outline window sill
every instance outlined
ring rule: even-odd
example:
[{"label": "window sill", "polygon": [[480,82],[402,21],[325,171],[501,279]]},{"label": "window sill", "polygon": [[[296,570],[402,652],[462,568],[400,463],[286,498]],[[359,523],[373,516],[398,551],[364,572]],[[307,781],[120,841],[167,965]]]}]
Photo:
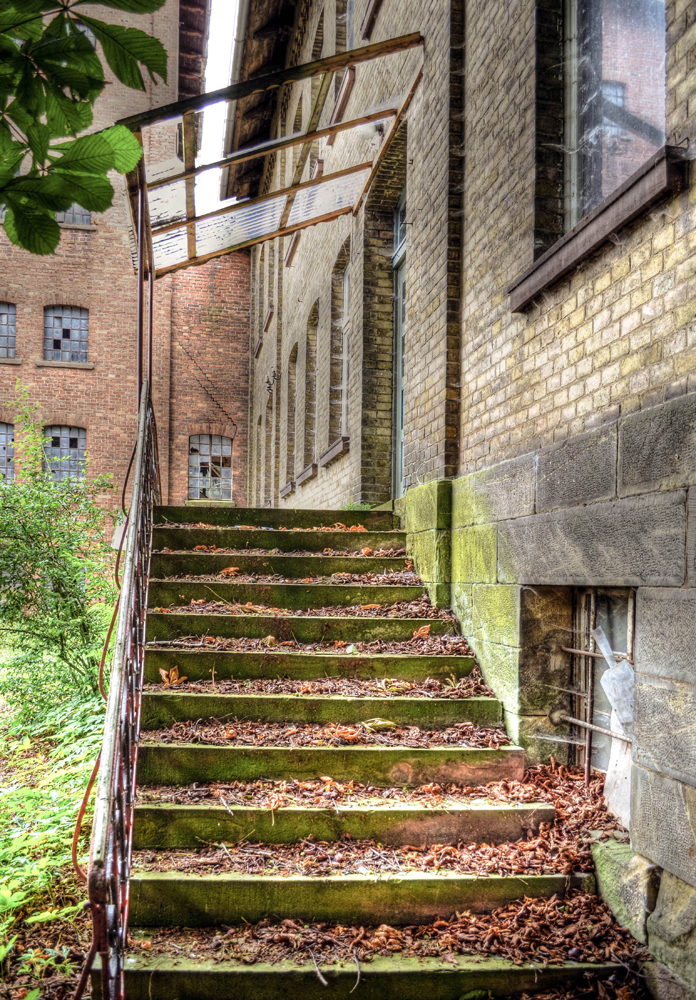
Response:
[{"label": "window sill", "polygon": [[11,358],[7,357],[0,357],[0,364],[19,365],[23,364],[23,359],[16,357]]},{"label": "window sill", "polygon": [[511,312],[521,312],[543,291],[570,273],[579,263],[605,243],[611,235],[638,217],[656,201],[668,194],[678,191],[685,185],[688,172],[688,163],[681,148],[666,146],[660,149],[636,172],[592,212],[560,239],[514,282],[506,289],[510,295]]},{"label": "window sill", "polygon": [[89,232],[97,231],[97,226],[93,224],[85,225],[87,224],[67,223],[58,223],[59,227],[66,230],[73,230]]},{"label": "window sill", "polygon": [[95,365],[93,362],[69,362],[35,359],[35,366],[39,367],[60,368],[69,369],[90,370],[94,369]]},{"label": "window sill", "polygon": [[213,506],[234,507],[238,506],[234,500],[207,499],[209,498],[199,499],[191,499],[189,498],[184,501],[185,506],[203,506],[208,507]]},{"label": "window sill", "polygon": [[342,455],[349,451],[350,440],[350,436],[343,436],[333,443],[319,458],[318,463],[320,467],[326,466]]},{"label": "window sill", "polygon": [[296,488],[318,475],[318,466],[315,462],[306,467],[303,471],[297,478],[295,482]]},{"label": "window sill", "polygon": [[295,481],[290,481],[279,491],[280,498],[284,498],[296,491],[296,485]]}]

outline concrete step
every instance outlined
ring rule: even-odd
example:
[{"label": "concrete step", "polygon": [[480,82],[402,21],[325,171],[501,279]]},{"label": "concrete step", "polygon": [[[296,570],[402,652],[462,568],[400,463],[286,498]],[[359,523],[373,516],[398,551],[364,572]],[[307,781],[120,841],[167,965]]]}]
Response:
[{"label": "concrete step", "polygon": [[145,654],[145,683],[160,683],[160,668],[168,671],[174,666],[178,667],[181,676],[186,676],[192,681],[234,679],[267,679],[281,677],[306,680],[328,676],[340,677],[353,676],[364,679],[385,677],[416,681],[430,678],[442,680],[454,675],[457,679],[469,675],[475,664],[475,658],[455,656],[354,655],[265,651],[261,652],[210,652],[177,648],[159,649],[148,647]]},{"label": "concrete step", "polygon": [[513,745],[497,748],[440,747],[424,749],[364,746],[319,747],[219,746],[195,744],[142,742],[138,751],[137,782],[142,785],[186,785],[194,782],[276,780],[309,780],[329,776],[338,781],[369,780],[375,787],[418,786],[431,782],[476,785],[503,780],[522,780],[524,773],[524,750]]},{"label": "concrete step", "polygon": [[291,695],[197,693],[165,690],[144,692],[142,702],[141,726],[144,731],[165,728],[179,720],[233,719],[266,722],[315,723],[324,724],[333,722],[351,724],[379,717],[388,719],[399,725],[415,725],[425,729],[446,728],[467,720],[481,726],[496,726],[502,722],[502,706],[498,700],[490,697],[474,697],[462,699],[403,697],[348,697],[337,695]]},{"label": "concrete step", "polygon": [[385,586],[364,584],[297,584],[237,583],[225,580],[205,582],[179,581],[167,581],[152,579],[149,588],[149,606],[154,607],[187,604],[192,600],[223,600],[232,603],[263,605],[285,609],[318,608],[333,606],[343,607],[376,604],[387,606],[395,603],[417,601],[424,593],[424,586]]},{"label": "concrete step", "polygon": [[[127,955],[125,966],[125,991],[129,1000],[284,1000],[297,997],[307,1000],[353,1000],[356,995],[365,1000],[453,1000],[478,993],[482,996],[506,998],[524,993],[529,995],[581,983],[583,992],[587,991],[588,976],[607,977],[622,968],[614,964],[568,963],[562,966],[514,965],[510,960],[480,956],[456,956],[456,964],[436,958],[385,957],[377,956],[361,966],[359,993],[353,993],[356,985],[356,966],[351,962],[319,966],[329,989],[321,983],[311,959],[301,965],[289,960],[276,964],[231,962],[170,957],[145,953]],[[92,998],[102,999],[99,960],[92,974]]]},{"label": "concrete step", "polygon": [[278,555],[216,554],[211,552],[193,552],[152,553],[151,574],[153,579],[162,579],[177,575],[203,576],[218,573],[231,566],[236,566],[241,574],[279,575],[289,579],[300,579],[321,576],[330,576],[336,573],[348,573],[352,574],[402,572],[409,561],[406,557],[382,557],[355,555],[341,556],[310,555],[306,556]]},{"label": "concrete step", "polygon": [[172,550],[192,550],[199,545],[222,547],[234,550],[256,549],[277,550],[281,552],[305,551],[322,553],[325,549],[359,552],[367,547],[373,550],[406,548],[406,533],[398,531],[365,532],[339,531],[289,531],[257,529],[239,529],[219,527],[205,528],[175,528],[161,525],[155,527],[153,534],[153,548],[161,550],[165,547]]},{"label": "concrete step", "polygon": [[361,525],[370,530],[389,530],[399,527],[399,518],[392,511],[350,511],[304,508],[293,509],[249,508],[214,505],[194,505],[190,506],[160,506],[155,508],[154,517],[156,524],[177,523],[201,523],[224,526],[249,525],[264,527],[328,527],[339,521],[347,527]]},{"label": "concrete step", "polygon": [[341,640],[348,642],[393,641],[408,641],[423,625],[430,625],[430,635],[455,634],[452,621],[440,619],[333,616],[281,616],[190,613],[161,613],[151,610],[147,614],[146,641],[168,640],[184,636],[213,636],[260,639],[272,635],[278,642],[294,640],[300,643],[331,642]]},{"label": "concrete step", "polygon": [[402,872],[388,877],[353,874],[318,877],[294,875],[283,876],[225,873],[210,875],[190,875],[177,872],[141,872],[134,870],[130,880],[130,919],[134,925],[142,927],[184,926],[189,928],[254,923],[267,919],[296,919],[315,922],[329,921],[362,925],[396,925],[425,924],[440,919],[450,919],[459,911],[486,913],[526,896],[539,897],[562,896],[572,888],[595,892],[595,879],[593,874],[501,876],[495,875],[484,877],[447,873]]},{"label": "concrete step", "polygon": [[552,823],[555,817],[554,806],[544,803],[526,803],[479,800],[465,801],[461,806],[431,807],[411,802],[372,804],[368,801],[336,807],[330,809],[295,806],[282,807],[273,812],[267,807],[233,805],[228,809],[213,804],[189,805],[150,803],[137,805],[135,811],[134,850],[187,848],[198,849],[202,842],[239,843],[252,837],[254,842],[273,844],[292,844],[312,836],[316,841],[331,842],[341,840],[347,835],[357,840],[372,840],[395,848],[410,845],[423,848],[435,844],[482,843],[495,844],[519,841],[530,830],[536,833],[541,822]]}]

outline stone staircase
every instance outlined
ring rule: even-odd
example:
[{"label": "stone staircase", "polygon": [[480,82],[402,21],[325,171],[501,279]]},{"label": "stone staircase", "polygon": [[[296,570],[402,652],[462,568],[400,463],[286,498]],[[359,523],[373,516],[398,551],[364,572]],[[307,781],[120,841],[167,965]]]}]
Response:
[{"label": "stone staircase", "polygon": [[[384,870],[384,865],[340,864],[352,844],[371,843],[375,859],[406,845],[500,844],[531,836],[541,822],[553,822],[553,805],[463,797],[433,805],[408,791],[431,783],[469,786],[522,778],[525,754],[501,734],[502,705],[490,695],[457,698],[400,694],[399,681],[459,683],[476,669],[473,656],[420,653],[412,638],[419,628],[446,644],[455,630],[451,617],[391,617],[388,609],[398,602],[422,603],[422,585],[342,582],[333,574],[404,573],[406,537],[391,512],[296,511],[199,507],[157,509],[147,625],[146,690],[143,697],[130,910],[131,949],[125,969],[128,1000],[235,998],[273,1000],[302,993],[305,997],[431,998],[454,1000],[479,989],[500,997],[573,983],[589,970],[607,973],[613,968],[570,962],[560,966],[521,965],[484,955],[408,958],[387,952],[361,964],[357,958],[323,966],[311,950],[275,964],[227,957],[224,944],[238,929],[260,924],[264,934],[297,939],[304,925],[366,927],[427,925],[465,911],[484,914],[524,897],[547,898],[577,888],[593,891],[593,875],[477,875],[435,870]],[[382,695],[315,694],[311,687],[323,679],[390,680]],[[360,652],[353,643],[408,643],[415,652]],[[287,799],[283,789],[322,786],[322,801]],[[359,791],[331,807],[331,788],[334,783],[354,783]],[[264,688],[278,677],[299,682],[291,692],[267,693]],[[303,855],[320,864],[319,874],[298,874],[296,861]],[[435,734],[431,741],[414,739],[410,726]],[[346,530],[322,530],[340,521]],[[367,742],[354,733],[376,732]],[[273,575],[293,582],[262,581]],[[317,739],[305,736],[314,725]]]}]

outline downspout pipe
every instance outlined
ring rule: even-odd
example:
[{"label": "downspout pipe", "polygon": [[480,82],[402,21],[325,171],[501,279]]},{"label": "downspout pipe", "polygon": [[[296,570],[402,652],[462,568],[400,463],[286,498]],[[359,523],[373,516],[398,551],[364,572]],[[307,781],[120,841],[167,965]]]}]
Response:
[{"label": "downspout pipe", "polygon": [[[239,0],[238,14],[231,69],[230,85],[238,83],[240,79],[244,47],[249,19],[251,0]],[[223,149],[223,156],[230,152],[233,136],[237,105],[237,100],[229,103],[227,116]],[[227,196],[226,192],[228,183],[229,168],[223,168],[220,177],[220,201],[225,200]]]}]

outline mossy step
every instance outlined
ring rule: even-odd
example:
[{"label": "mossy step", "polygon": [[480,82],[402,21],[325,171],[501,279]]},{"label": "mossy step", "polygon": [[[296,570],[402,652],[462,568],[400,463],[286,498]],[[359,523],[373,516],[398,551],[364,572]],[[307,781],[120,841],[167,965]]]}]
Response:
[{"label": "mossy step", "polygon": [[354,574],[396,572],[403,571],[408,560],[404,557],[338,556],[311,555],[307,556],[271,555],[222,554],[199,552],[179,552],[165,553],[157,552],[152,554],[151,577],[161,579],[177,575],[203,576],[218,573],[231,566],[236,566],[241,574],[278,575],[292,579],[300,579],[344,573]]},{"label": "mossy step", "polygon": [[341,640],[348,642],[393,641],[407,641],[413,637],[415,631],[425,625],[430,625],[430,635],[454,634],[453,622],[447,620],[432,619],[336,616],[278,616],[184,613],[160,613],[150,610],[147,615],[146,640],[150,642],[189,636],[213,636],[261,639],[271,635],[280,642],[294,640],[301,643],[331,642]]},{"label": "mossy step", "polygon": [[457,911],[489,912],[523,897],[563,896],[573,887],[593,893],[595,881],[593,874],[501,876],[480,877],[455,873],[402,872],[387,876],[350,874],[325,877],[253,875],[226,873],[214,875],[190,875],[176,872],[135,872],[130,873],[130,917],[133,924],[141,927],[184,926],[189,928],[259,922],[265,919],[297,919],[314,922],[330,921],[362,925],[401,925],[430,923],[438,919],[451,919]]},{"label": "mossy step", "polygon": [[179,667],[179,673],[193,681],[231,679],[269,679],[288,676],[293,679],[309,679],[325,677],[393,678],[417,681],[428,678],[444,679],[454,675],[456,679],[469,675],[475,664],[475,657],[396,655],[338,655],[323,653],[307,653],[266,651],[262,652],[189,651],[181,648],[155,649],[148,647],[145,653],[145,683],[160,683],[160,668],[168,671],[174,666]]},{"label": "mossy step", "polygon": [[263,527],[327,527],[339,522],[348,527],[361,525],[370,530],[388,530],[399,527],[399,518],[390,511],[348,511],[310,508],[288,509],[229,507],[214,505],[197,505],[193,506],[157,506],[154,511],[155,524],[178,523],[203,523],[223,526],[232,525],[255,525]]},{"label": "mossy step", "polygon": [[[277,1000],[300,997],[306,1000],[354,1000],[355,996],[365,1000],[456,1000],[478,992],[494,998],[506,998],[524,993],[529,994],[577,985],[582,993],[588,992],[588,976],[608,977],[622,967],[611,963],[595,964],[570,962],[562,966],[516,965],[505,959],[480,956],[455,956],[456,964],[436,958],[376,956],[368,963],[361,963],[359,993],[355,992],[357,967],[351,962],[319,966],[330,988],[329,993],[318,977],[311,959],[301,966],[290,960],[275,964],[247,964],[143,954],[129,954],[125,961],[125,991],[130,1000]],[[91,978],[93,1000],[102,1000],[99,955]]]},{"label": "mossy step", "polygon": [[524,773],[524,751],[515,745],[498,748],[439,747],[424,749],[367,746],[292,748],[260,746],[214,746],[195,744],[142,742],[138,750],[137,782],[142,785],[185,785],[203,781],[312,780],[327,775],[339,781],[368,781],[376,787],[417,786],[431,782],[476,785],[503,780],[522,780]]},{"label": "mossy step", "polygon": [[467,721],[483,726],[494,726],[502,723],[502,706],[498,700],[490,697],[473,697],[464,699],[424,698],[396,696],[387,698],[373,697],[349,697],[338,695],[204,693],[165,690],[158,692],[145,692],[142,701],[141,727],[144,731],[165,728],[180,720],[233,719],[271,723],[280,722],[303,723],[339,723],[352,724],[379,717],[388,719],[399,725],[415,725],[425,729],[445,728]]},{"label": "mossy step", "polygon": [[251,603],[286,609],[359,606],[369,604],[391,605],[395,603],[417,601],[424,593],[424,586],[407,586],[356,584],[295,584],[239,583],[228,581],[195,582],[189,581],[165,581],[151,578],[149,589],[149,607],[158,607],[186,604],[193,600],[213,601],[218,599],[241,604]]},{"label": "mossy step", "polygon": [[361,532],[303,531],[299,532],[257,529],[248,530],[219,527],[211,528],[175,528],[157,525],[153,533],[153,548],[160,550],[166,547],[175,550],[192,550],[198,545],[214,546],[235,549],[278,549],[282,552],[303,551],[323,552],[325,548],[348,551],[359,551],[368,546],[371,550],[404,548],[406,544],[406,532]]},{"label": "mossy step", "polygon": [[546,803],[525,803],[473,800],[460,806],[428,807],[416,802],[398,802],[372,805],[367,802],[335,806],[330,809],[290,806],[274,810],[252,806],[231,806],[229,810],[217,805],[182,805],[150,803],[135,806],[134,850],[154,849],[199,848],[201,841],[235,843],[250,839],[256,842],[275,844],[296,843],[311,836],[317,841],[333,842],[349,836],[395,847],[410,845],[423,848],[436,844],[481,843],[502,843],[519,841],[530,830],[536,833],[541,822],[552,823],[555,817],[554,806]]}]

